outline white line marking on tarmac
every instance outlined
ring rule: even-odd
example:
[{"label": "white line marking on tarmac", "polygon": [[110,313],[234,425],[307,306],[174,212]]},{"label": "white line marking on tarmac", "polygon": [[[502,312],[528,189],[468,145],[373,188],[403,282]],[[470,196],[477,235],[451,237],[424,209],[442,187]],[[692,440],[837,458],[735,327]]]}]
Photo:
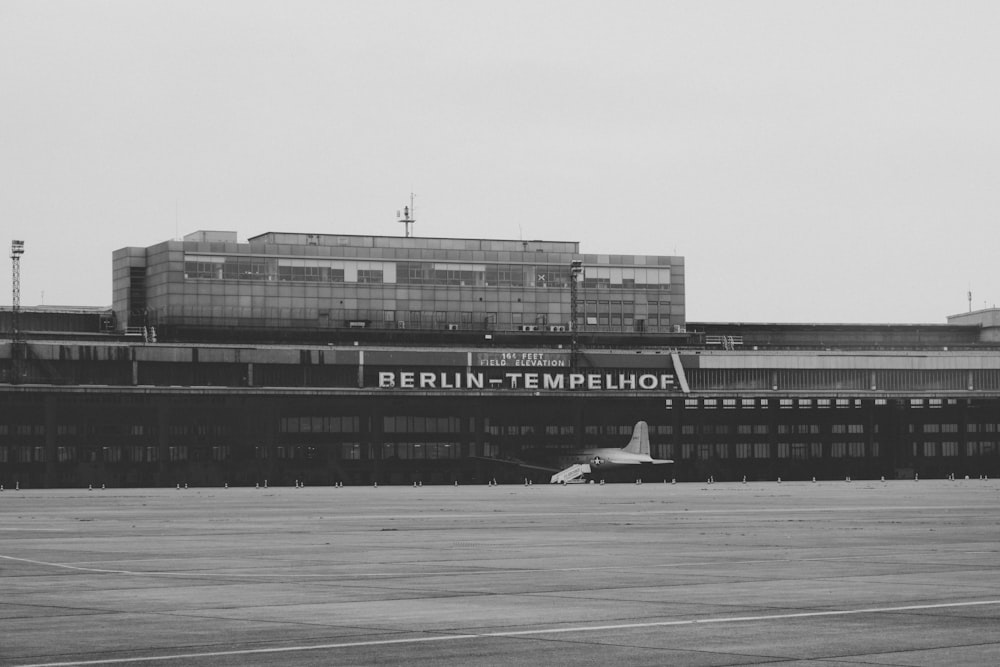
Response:
[{"label": "white line marking on tarmac", "polygon": [[708,624],[743,623],[778,620],[888,613],[981,606],[1000,605],[1000,600],[976,601],[838,610],[750,616],[725,617],[603,625],[591,625],[551,628],[535,628],[528,630],[425,636],[406,638],[281,647],[162,655],[154,656],[29,664],[21,667],[74,667],[88,665],[105,665],[174,660],[185,660],[246,655],[259,655],[353,648],[481,639],[637,629],[699,625]]},{"label": "white line marking on tarmac", "polygon": [[[554,568],[483,568],[479,570],[408,571],[365,573],[344,572],[338,573],[269,573],[218,571],[205,572],[197,571],[132,570],[100,568],[44,561],[10,556],[0,554],[0,559],[22,562],[42,566],[98,574],[117,574],[126,576],[175,577],[184,578],[207,577],[223,579],[245,578],[250,579],[276,579],[284,581],[296,579],[312,579],[321,578],[331,580],[347,579],[351,580],[401,577],[418,575],[422,577],[477,574],[486,575],[518,574],[544,572],[568,572],[626,570],[640,570],[689,567],[699,567],[724,563],[731,566],[740,565],[771,564],[786,562],[837,562],[863,559],[867,561],[886,556],[867,554],[852,556],[802,558],[758,559],[735,561],[705,561],[624,565],[603,565]],[[991,552],[956,552],[961,553],[995,553]]]},{"label": "white line marking on tarmac", "polygon": [[[200,571],[130,570],[89,567],[9,556],[0,554],[0,559],[22,562],[42,566],[98,574],[117,574],[125,576],[138,576],[192,578],[203,577],[225,579],[275,579],[283,581],[298,579],[356,580],[363,579],[381,579],[419,575],[423,577],[478,574],[485,575],[519,574],[545,572],[576,572],[622,570],[644,570],[669,568],[700,567],[723,563],[730,566],[743,565],[772,564],[787,562],[839,562],[857,560],[873,561],[879,558],[890,558],[893,554],[880,555],[866,554],[851,556],[796,558],[757,559],[734,561],[703,561],[625,565],[620,564],[553,568],[484,568],[477,570],[407,571],[364,573],[347,572],[317,573],[270,573],[219,571],[204,572]],[[994,554],[996,551],[960,551],[949,554]]]}]

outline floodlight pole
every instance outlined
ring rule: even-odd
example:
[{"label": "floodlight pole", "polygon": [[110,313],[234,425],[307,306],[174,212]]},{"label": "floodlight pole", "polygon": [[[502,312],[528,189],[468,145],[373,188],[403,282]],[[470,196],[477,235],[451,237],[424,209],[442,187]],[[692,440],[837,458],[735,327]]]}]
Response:
[{"label": "floodlight pole", "polygon": [[20,259],[24,252],[24,240],[12,240],[10,257],[12,261],[12,313],[11,320],[12,326],[11,349],[11,385],[20,382],[21,368],[21,358],[23,354],[23,342],[20,327]]},{"label": "floodlight pole", "polygon": [[578,281],[583,272],[582,260],[573,259],[570,263],[570,304],[571,358],[571,372],[575,373],[577,369],[578,359],[578,290]]}]

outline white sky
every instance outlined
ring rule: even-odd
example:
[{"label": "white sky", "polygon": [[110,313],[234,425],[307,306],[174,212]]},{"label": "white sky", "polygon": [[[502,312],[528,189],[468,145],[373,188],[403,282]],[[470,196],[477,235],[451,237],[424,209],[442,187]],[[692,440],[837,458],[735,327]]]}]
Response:
[{"label": "white sky", "polygon": [[[685,256],[688,321],[937,323],[968,309],[967,290],[972,289],[974,310],[1000,302],[997,268],[1000,245],[1000,2],[989,1],[636,1],[620,0],[280,1],[0,0],[0,227],[5,255],[11,238],[26,241],[21,267],[21,305],[111,305],[111,251],[121,247],[150,245],[200,229],[237,230],[240,240],[268,231],[403,235],[395,216],[416,192],[416,236],[576,240],[584,253],[677,254]],[[0,274],[0,304],[11,304],[10,259]]]}]

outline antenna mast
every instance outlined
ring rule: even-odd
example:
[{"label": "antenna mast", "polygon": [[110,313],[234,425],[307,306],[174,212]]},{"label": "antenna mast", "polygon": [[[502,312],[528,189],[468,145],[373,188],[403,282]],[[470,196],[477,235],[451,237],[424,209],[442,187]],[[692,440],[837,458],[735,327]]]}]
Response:
[{"label": "antenna mast", "polygon": [[416,222],[415,217],[415,207],[414,202],[415,194],[411,192],[410,197],[410,206],[404,206],[402,217],[398,211],[397,212],[398,222],[403,223],[405,228],[405,236],[410,238],[411,232],[411,226]]}]

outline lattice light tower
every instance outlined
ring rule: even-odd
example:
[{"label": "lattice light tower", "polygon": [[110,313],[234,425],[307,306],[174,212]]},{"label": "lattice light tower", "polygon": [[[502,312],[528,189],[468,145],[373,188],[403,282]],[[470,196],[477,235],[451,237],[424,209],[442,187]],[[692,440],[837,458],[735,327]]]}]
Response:
[{"label": "lattice light tower", "polygon": [[19,316],[20,308],[20,258],[24,251],[24,240],[12,240],[11,244],[12,276],[12,340],[17,343],[20,339]]},{"label": "lattice light tower", "polygon": [[571,341],[571,371],[576,372],[578,356],[578,290],[578,282],[583,272],[582,260],[573,259],[570,263],[570,302],[571,312],[570,319]]},{"label": "lattice light tower", "polygon": [[11,244],[12,276],[12,336],[11,363],[12,383],[16,383],[20,380],[21,368],[20,360],[23,353],[19,318],[20,314],[20,258],[24,251],[24,240],[12,240]]}]

